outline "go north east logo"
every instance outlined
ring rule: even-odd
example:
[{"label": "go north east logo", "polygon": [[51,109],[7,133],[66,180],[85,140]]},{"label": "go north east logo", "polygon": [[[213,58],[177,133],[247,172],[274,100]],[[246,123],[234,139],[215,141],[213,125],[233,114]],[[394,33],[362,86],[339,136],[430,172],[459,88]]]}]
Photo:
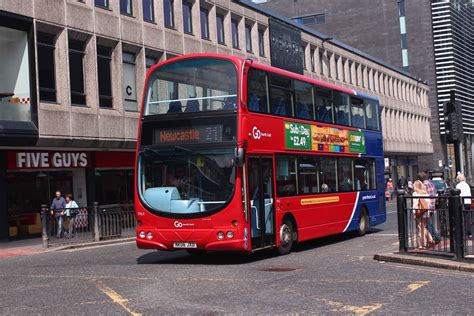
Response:
[{"label": "go north east logo", "polygon": [[255,125],[252,129],[252,135],[254,139],[258,140],[262,138],[263,137],[272,137],[272,135],[271,133],[261,132]]}]

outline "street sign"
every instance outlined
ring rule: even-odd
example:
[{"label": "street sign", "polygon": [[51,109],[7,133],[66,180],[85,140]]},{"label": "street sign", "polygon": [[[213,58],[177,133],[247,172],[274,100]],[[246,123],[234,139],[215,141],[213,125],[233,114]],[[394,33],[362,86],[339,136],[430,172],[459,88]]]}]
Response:
[{"label": "street sign", "polygon": [[443,161],[441,160],[439,160],[439,166],[440,168],[443,167]]}]

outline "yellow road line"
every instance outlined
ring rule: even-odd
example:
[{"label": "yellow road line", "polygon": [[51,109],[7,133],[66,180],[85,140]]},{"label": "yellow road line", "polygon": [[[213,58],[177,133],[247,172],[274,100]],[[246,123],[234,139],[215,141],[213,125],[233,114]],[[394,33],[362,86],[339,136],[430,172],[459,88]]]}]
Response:
[{"label": "yellow road line", "polygon": [[132,310],[129,306],[128,301],[129,303],[128,299],[126,299],[109,287],[108,287],[101,282],[100,281],[98,282],[94,282],[98,289],[108,296],[113,302],[119,305],[129,313],[133,316],[141,316],[141,314]]},{"label": "yellow road line", "polygon": [[412,283],[407,286],[406,291],[409,293],[413,292],[425,285],[431,282],[429,281],[419,281]]},{"label": "yellow road line", "polygon": [[333,307],[333,311],[340,312],[345,312],[354,313],[352,314],[363,316],[375,311],[375,310],[379,309],[384,305],[380,303],[377,303],[370,305],[359,306],[345,305],[339,302],[329,300],[325,299],[318,299],[328,305]]}]

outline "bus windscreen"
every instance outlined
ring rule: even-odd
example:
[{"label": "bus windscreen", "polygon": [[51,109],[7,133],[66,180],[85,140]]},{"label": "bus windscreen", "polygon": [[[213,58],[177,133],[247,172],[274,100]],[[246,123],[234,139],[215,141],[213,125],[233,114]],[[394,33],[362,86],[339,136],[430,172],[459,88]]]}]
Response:
[{"label": "bus windscreen", "polygon": [[166,64],[158,68],[151,74],[148,82],[147,95],[144,112],[144,116],[151,115],[176,113],[189,112],[187,113],[206,111],[229,110],[236,110],[237,106],[237,94],[238,80],[236,66],[231,62],[227,60],[215,58],[194,58],[192,59],[180,60]]}]

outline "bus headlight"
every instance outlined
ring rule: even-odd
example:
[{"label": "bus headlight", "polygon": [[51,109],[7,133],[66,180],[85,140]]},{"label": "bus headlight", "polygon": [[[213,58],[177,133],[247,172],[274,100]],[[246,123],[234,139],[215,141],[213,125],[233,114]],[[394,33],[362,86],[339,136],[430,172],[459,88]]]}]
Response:
[{"label": "bus headlight", "polygon": [[225,235],[224,232],[221,231],[217,233],[217,237],[219,241],[220,240],[224,239]]},{"label": "bus headlight", "polygon": [[148,232],[146,237],[147,237],[148,240],[152,240],[153,239],[153,235],[152,232]]},{"label": "bus headlight", "polygon": [[232,231],[228,231],[227,233],[227,237],[228,239],[232,239],[234,237],[234,233]]},{"label": "bus headlight", "polygon": [[139,237],[141,238],[145,238],[145,234],[146,235],[144,231],[142,231],[139,233]]}]

